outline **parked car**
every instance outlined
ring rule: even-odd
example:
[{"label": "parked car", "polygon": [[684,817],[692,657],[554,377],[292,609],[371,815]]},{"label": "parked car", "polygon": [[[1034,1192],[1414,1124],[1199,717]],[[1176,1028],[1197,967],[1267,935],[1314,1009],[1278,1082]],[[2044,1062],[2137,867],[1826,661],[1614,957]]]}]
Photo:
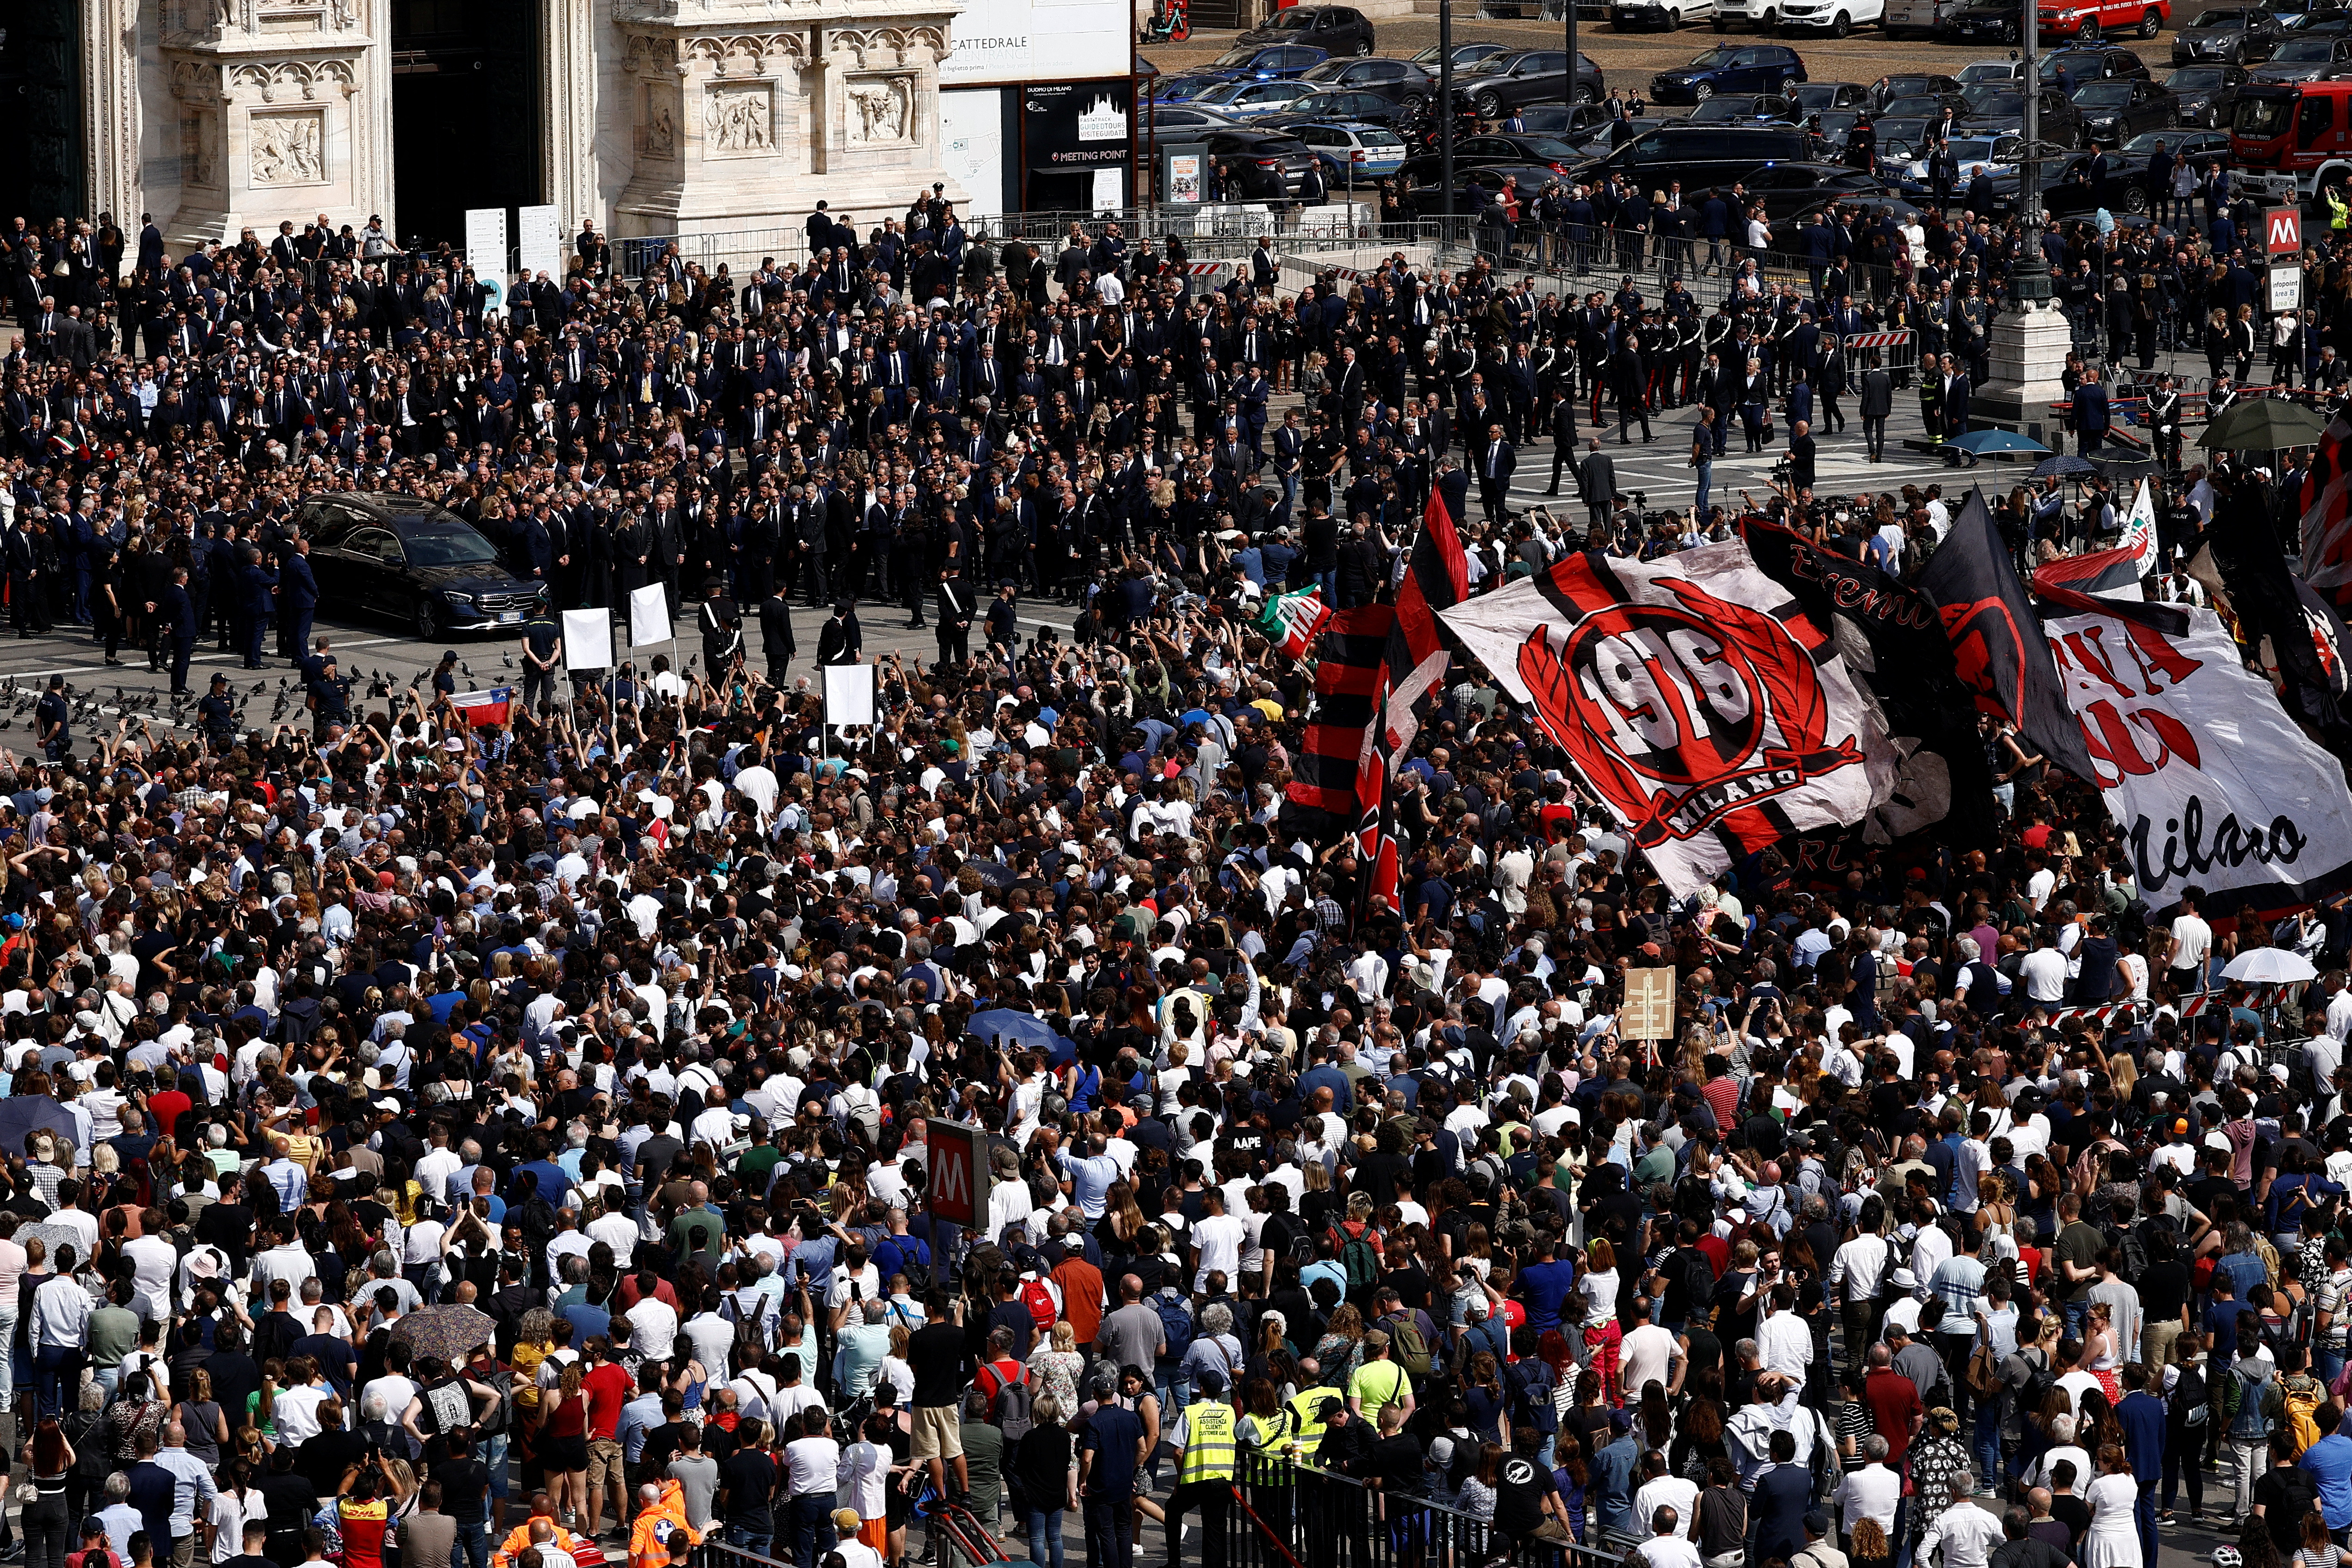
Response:
[{"label": "parked car", "polygon": [[323,600],[341,612],[356,611],[401,621],[424,641],[437,641],[457,631],[491,631],[516,626],[546,599],[548,587],[509,570],[491,541],[461,516],[420,498],[382,492],[322,496],[307,500],[300,509],[301,531],[312,540],[310,562]]},{"label": "parked car", "polygon": [[2021,59],[1976,61],[1961,68],[1958,79],[1963,89],[1981,83],[1995,82],[2013,83],[2023,79],[2025,67]]},{"label": "parked car", "polygon": [[1229,84],[1223,78],[1189,73],[1159,79],[1150,96],[1153,101],[1160,103],[1181,103],[1193,101],[1204,94]]},{"label": "parked car", "polygon": [[1328,60],[1311,68],[1299,79],[1323,89],[1378,94],[1403,109],[1419,109],[1433,100],[1437,88],[1433,73],[1416,62],[1382,58]]},{"label": "parked car", "polygon": [[2038,28],[2043,37],[2093,40],[2110,33],[2137,32],[2141,38],[2155,38],[2170,16],[2170,0],[2041,0],[2037,7]]},{"label": "parked car", "polygon": [[[1478,202],[1500,190],[1507,179],[1516,179],[1518,191],[1530,197],[1561,176],[1546,165],[1480,165],[1467,170],[1457,168],[1453,210],[1456,215],[1476,216]],[[1444,189],[1433,174],[1429,182],[1409,184],[1398,197],[1405,211],[1415,216],[1435,216],[1446,210]],[[1409,159],[1400,179],[1409,177],[1413,163]]]},{"label": "parked car", "polygon": [[1865,104],[1874,115],[1890,112],[1889,106],[1895,100],[1929,94],[1948,93],[1956,94],[1960,91],[1960,83],[1952,77],[1937,73],[1906,72],[1882,77],[1865,90]]},{"label": "parked car", "polygon": [[[1525,133],[1521,135],[1483,135],[1463,138],[1455,144],[1454,156],[1456,167],[1489,165],[1517,167],[1541,167],[1557,175],[1566,175],[1586,162],[1574,147],[1550,137]],[[1409,181],[1423,184],[1436,182],[1442,170],[1442,156],[1435,152],[1423,152],[1404,158],[1402,172]]]},{"label": "parked car", "polygon": [[1216,76],[1227,80],[1273,80],[1297,78],[1329,58],[1327,50],[1299,44],[1266,47],[1234,47],[1193,74]]},{"label": "parked car", "polygon": [[[1453,67],[1457,72],[1492,55],[1510,52],[1510,45],[1490,40],[1455,43],[1452,47]],[[1431,46],[1410,57],[1411,62],[1422,66],[1433,78],[1441,68],[1441,51],[1437,46]]]},{"label": "parked car", "polygon": [[1548,134],[1578,145],[1609,133],[1612,116],[1601,105],[1580,103],[1528,106],[1520,110],[1518,118],[1528,132]]},{"label": "parked car", "polygon": [[1899,226],[1927,216],[1925,210],[1902,195],[1885,193],[1840,191],[1825,195],[1790,214],[1790,222],[1801,225],[1816,212],[1825,212],[1840,208],[1854,208],[1866,219],[1874,219],[1882,213],[1891,215]]},{"label": "parked car", "polygon": [[1310,85],[1294,81],[1275,81],[1241,84],[1237,91],[1221,103],[1211,103],[1238,120],[1253,121],[1270,115],[1282,115],[1298,112],[1302,106],[1323,97]]},{"label": "parked car", "polygon": [[1455,71],[1453,86],[1457,101],[1466,101],[1482,119],[1498,119],[1523,105],[1541,101],[1564,101],[1568,96],[1568,57],[1564,50],[1534,50],[1491,56],[1465,70]]},{"label": "parked car", "polygon": [[1217,110],[1189,104],[1153,105],[1146,113],[1153,134],[1160,139],[1182,139],[1185,133],[1234,128],[1235,121]]},{"label": "parked car", "polygon": [[1784,100],[1793,104],[1794,117],[1799,118],[1816,111],[1864,107],[1867,102],[1867,90],[1859,84],[1843,81],[1811,81],[1797,83],[1783,94]]},{"label": "parked car", "polygon": [[1283,110],[1282,119],[1302,122],[1339,122],[1378,124],[1394,130],[1412,111],[1375,92],[1360,90],[1318,90]]},{"label": "parked car", "polygon": [[2045,85],[2056,85],[2062,67],[2074,85],[2122,77],[2152,78],[2149,68],[2135,50],[2119,45],[2090,45],[2064,47],[2043,54],[2036,63],[2040,80]]},{"label": "parked car", "polygon": [[[2144,184],[2114,156],[2106,157],[2109,185],[2104,193],[2093,182],[2094,155],[2088,153],[2077,153],[2062,160],[2053,159],[2041,163],[2041,203],[2047,216],[2059,219],[2086,216],[2104,206],[2116,213],[2136,215],[2147,213],[2148,197]],[[1991,217],[2004,217],[2015,212],[2022,169],[2014,167],[1994,171],[1986,183]],[[1972,187],[1966,194],[1972,202],[1976,197]]]},{"label": "parked car", "polygon": [[2119,78],[2089,83],[2076,89],[2072,101],[2080,112],[2085,145],[2118,145],[2143,132],[2169,128],[2179,123],[2179,103],[2173,93],[2159,84],[2143,79]]},{"label": "parked car", "polygon": [[1590,179],[1622,173],[1653,189],[1678,178],[1687,191],[1711,184],[1728,185],[1747,172],[1771,163],[1811,161],[1813,150],[1807,133],[1792,126],[1693,126],[1675,123],[1647,131],[1577,172],[1580,178]]},{"label": "parked car", "polygon": [[1885,10],[1885,0],[1782,0],[1777,23],[1782,31],[1822,31],[1841,39],[1848,36],[1855,26],[1881,23]]},{"label": "parked car", "polygon": [[1212,160],[1223,163],[1231,173],[1239,195],[1247,200],[1281,200],[1295,193],[1315,156],[1302,141],[1286,133],[1251,127],[1242,127],[1228,131],[1213,131],[1202,139]]},{"label": "parked car", "polygon": [[[1824,192],[1834,198],[1885,194],[1885,186],[1873,173],[1822,163],[1772,163],[1754,170],[1740,180],[1752,198],[1762,202],[1769,220],[1776,223],[1801,209],[1819,206]],[[1685,180],[1685,193],[1693,188]]]},{"label": "parked car", "polygon": [[[2021,132],[2005,131],[1990,132],[1973,132],[1948,138],[1949,151],[1963,173],[1979,164],[2006,165],[2019,162],[2024,142]],[[1916,154],[1899,166],[1900,178],[1925,188],[1932,184],[1928,148],[1905,148]]]},{"label": "parked car", "polygon": [[[2019,6],[2011,0],[1970,0],[1948,17],[1945,32],[1953,41],[1989,44],[2018,45],[2023,36]],[[1983,61],[1964,68],[1974,69]]]},{"label": "parked car", "polygon": [[1359,10],[1342,5],[1318,5],[1295,6],[1276,11],[1265,24],[1237,35],[1236,45],[1310,44],[1333,56],[1370,57],[1376,52],[1374,26]]},{"label": "parked car", "polygon": [[2228,131],[2195,130],[2147,132],[2123,144],[2116,153],[2132,169],[2143,174],[2158,144],[2162,144],[2176,160],[2184,160],[2200,173],[2217,163],[2226,163],[2230,153],[2230,140]]},{"label": "parked car", "polygon": [[1308,122],[1285,125],[1286,130],[1299,140],[1323,165],[1327,187],[1343,191],[1347,186],[1383,179],[1397,173],[1406,159],[1406,142],[1392,131],[1382,126],[1362,123]]},{"label": "parked car", "polygon": [[1964,93],[1955,90],[1948,92],[1931,92],[1907,95],[1892,100],[1886,104],[1883,112],[1889,118],[1917,119],[1935,121],[1942,120],[1948,109],[1956,119],[1968,111],[1968,100]]},{"label": "parked car", "polygon": [[1952,20],[1965,6],[1967,0],[1887,0],[1881,20],[1882,30],[1888,39],[1916,35],[1935,37],[1948,36]]},{"label": "parked car", "polygon": [[2301,82],[2336,74],[2340,67],[2352,62],[2352,33],[2296,34],[2287,36],[2267,61],[2252,70],[2252,80],[2268,82]]},{"label": "parked car", "polygon": [[1716,0],[1611,0],[1608,15],[1612,26],[1618,31],[1654,29],[1672,32],[1686,22],[1711,19],[1716,7]]},{"label": "parked car", "polygon": [[1683,122],[1690,124],[1717,124],[1751,123],[1763,121],[1793,122],[1785,99],[1778,96],[1737,94],[1715,96],[1696,106]]},{"label": "parked car", "polygon": [[2250,78],[2246,68],[2233,64],[2202,64],[2176,68],[2164,80],[2179,100],[2182,124],[2199,124],[2216,129],[2225,128],[2232,118],[2240,90]]},{"label": "parked car", "polygon": [[[1968,90],[1969,109],[1960,123],[1973,130],[1993,132],[2021,129],[2025,99],[2021,89],[1996,85]],[[2053,85],[2039,89],[2039,130],[2042,140],[2065,146],[2080,146],[2083,134],[2082,116],[2071,100]]]},{"label": "parked car", "polygon": [[1650,98],[1658,104],[1695,104],[1721,92],[1779,93],[1790,80],[1806,80],[1804,65],[1795,50],[1782,46],[1752,44],[1746,46],[1721,45],[1706,51],[1684,67],[1654,76]]},{"label": "parked car", "polygon": [[2283,30],[2294,36],[2310,36],[2352,32],[2352,12],[2338,8],[2321,9],[2281,17]]},{"label": "parked car", "polygon": [[2283,40],[2280,20],[2271,12],[2256,5],[2231,5],[2205,8],[2174,37],[2171,57],[2173,63],[2223,62],[2250,68],[2268,58]]}]

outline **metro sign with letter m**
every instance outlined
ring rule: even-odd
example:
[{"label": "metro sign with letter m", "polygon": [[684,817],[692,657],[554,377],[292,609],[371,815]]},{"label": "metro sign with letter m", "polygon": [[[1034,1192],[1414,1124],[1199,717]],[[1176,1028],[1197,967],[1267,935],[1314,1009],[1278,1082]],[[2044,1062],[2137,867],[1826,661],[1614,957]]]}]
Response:
[{"label": "metro sign with letter m", "polygon": [[2280,206],[2267,209],[2264,214],[2265,250],[2271,256],[2299,255],[2303,247],[2300,235],[2301,211],[2298,206]]}]

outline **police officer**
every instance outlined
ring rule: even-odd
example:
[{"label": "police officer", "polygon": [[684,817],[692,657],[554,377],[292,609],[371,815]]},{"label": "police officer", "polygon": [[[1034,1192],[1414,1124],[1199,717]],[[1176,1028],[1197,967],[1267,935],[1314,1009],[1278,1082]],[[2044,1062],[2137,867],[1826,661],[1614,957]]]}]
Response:
[{"label": "police officer", "polygon": [[210,691],[198,702],[198,716],[208,743],[217,750],[225,749],[234,742],[236,720],[234,701],[229,692],[229,678],[226,673],[216,671],[210,677]]},{"label": "police officer", "polygon": [[317,661],[316,672],[309,681],[309,703],[313,714],[315,737],[324,739],[332,726],[347,723],[349,717],[348,696],[351,680],[339,675],[332,653],[322,653]]},{"label": "police officer", "polygon": [[2146,406],[2147,422],[2154,434],[2158,455],[2167,469],[2176,471],[2179,468],[2182,440],[2180,424],[2181,397],[2168,374],[2159,375],[2157,389],[2148,395]]},{"label": "police officer", "polygon": [[70,732],[71,710],[64,694],[65,679],[62,675],[52,675],[47,689],[36,705],[35,727],[47,760],[55,763],[68,761],[70,756],[72,739]]},{"label": "police officer", "polygon": [[543,604],[532,610],[522,626],[523,702],[527,711],[539,702],[551,708],[555,700],[556,673],[562,660],[562,625],[554,613]]},{"label": "police officer", "polygon": [[743,646],[740,614],[733,599],[726,592],[720,579],[714,575],[706,581],[698,619],[701,635],[705,667],[714,680],[723,678],[740,658]]},{"label": "police officer", "polygon": [[1224,1568],[1226,1524],[1236,1469],[1236,1410],[1225,1402],[1226,1375],[1213,1368],[1204,1368],[1198,1374],[1199,1397],[1179,1415],[1169,1439],[1181,1450],[1177,1479],[1165,1506],[1165,1528],[1171,1542],[1181,1538],[1183,1516],[1196,1506],[1202,1515],[1202,1568]]},{"label": "police officer", "polygon": [[944,574],[939,589],[937,610],[937,635],[940,662],[960,664],[969,660],[969,635],[975,607],[971,584],[951,571]]}]

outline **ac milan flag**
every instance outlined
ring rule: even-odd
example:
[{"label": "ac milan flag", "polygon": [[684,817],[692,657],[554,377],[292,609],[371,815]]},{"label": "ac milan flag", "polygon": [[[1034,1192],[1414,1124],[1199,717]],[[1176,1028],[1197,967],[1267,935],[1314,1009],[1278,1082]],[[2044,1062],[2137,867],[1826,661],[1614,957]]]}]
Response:
[{"label": "ac milan flag", "polygon": [[2128,545],[2112,549],[2057,558],[2037,568],[2032,578],[2035,591],[2045,594],[2069,592],[2125,600],[2145,600],[2141,584],[2142,560]]},{"label": "ac milan flag", "polygon": [[1972,489],[1947,535],[1916,579],[1917,589],[1937,605],[1960,683],[1973,694],[1978,710],[2011,720],[2045,756],[2082,779],[2094,777],[2094,763],[2070,710],[2040,623],[1979,490]]},{"label": "ac milan flag", "polygon": [[1959,685],[1936,607],[1915,589],[1873,565],[1818,546],[1781,526],[1750,517],[1740,521],[1741,533],[1759,569],[1791,595],[1815,626],[1829,632],[1877,704],[1902,762],[1894,793],[1873,814],[1862,837],[1864,843],[1885,843],[1928,827],[1950,844],[1981,844],[1993,830],[1991,780],[1969,695]]},{"label": "ac milan flag", "polygon": [[2341,767],[2294,725],[2263,680],[2245,669],[2235,644],[2211,610],[2105,604],[2069,595],[2072,612],[2047,619],[2047,643],[2098,785],[2121,831],[2144,897],[2154,910],[2169,909],[2192,884],[2212,898],[2248,899],[2263,910],[2284,907],[2342,884],[2352,859],[2352,802]]},{"label": "ac milan flag", "polygon": [[1294,658],[1302,658],[1330,618],[1332,610],[1321,601],[1319,586],[1311,586],[1303,592],[1278,595],[1269,601],[1258,625],[1285,654]]},{"label": "ac milan flag", "polygon": [[2338,412],[2327,426],[2305,475],[2302,489],[2303,580],[2334,603],[2344,604],[2352,586],[2352,413]]},{"label": "ac milan flag", "polygon": [[1579,554],[1499,592],[1444,611],[1443,620],[1570,757],[1585,784],[1605,804],[1676,897],[1690,896],[1739,859],[1792,833],[1861,823],[1895,788],[1900,757],[1838,645],[1759,568],[1743,541],[1732,540],[1645,562]]},{"label": "ac milan flag", "polygon": [[1357,789],[1366,731],[1380,711],[1387,648],[1395,614],[1392,605],[1370,605],[1334,613],[1317,646],[1316,707],[1305,731],[1303,750],[1293,759],[1293,777],[1287,786],[1285,833],[1328,845],[1358,827],[1366,805]]},{"label": "ac milan flag", "polygon": [[1447,484],[1433,484],[1397,595],[1384,663],[1381,716],[1365,733],[1357,789],[1364,812],[1358,829],[1360,851],[1370,869],[1364,884],[1367,907],[1381,900],[1396,909],[1401,858],[1393,835],[1393,808],[1387,785],[1403,758],[1409,755],[1433,690],[1444,678],[1451,662],[1437,614],[1461,602],[1467,591],[1467,559],[1446,500]]},{"label": "ac milan flag", "polygon": [[2217,609],[2234,616],[2239,639],[2273,680],[2286,711],[2316,732],[2323,744],[2340,757],[2352,756],[2352,679],[2345,662],[2352,638],[2336,608],[2290,570],[2258,484],[2247,479],[2225,489],[2191,572],[2209,585]]}]

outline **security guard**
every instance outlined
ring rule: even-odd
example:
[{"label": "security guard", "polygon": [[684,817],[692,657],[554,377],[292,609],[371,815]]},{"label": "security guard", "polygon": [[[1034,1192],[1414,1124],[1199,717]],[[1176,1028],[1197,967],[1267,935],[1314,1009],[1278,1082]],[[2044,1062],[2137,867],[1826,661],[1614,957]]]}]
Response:
[{"label": "security guard", "polygon": [[542,705],[551,709],[556,700],[556,673],[562,662],[562,626],[557,615],[543,602],[532,609],[522,626],[523,705],[526,711],[539,711]]},{"label": "security guard", "polygon": [[1282,1437],[1286,1445],[1294,1446],[1297,1452],[1310,1458],[1319,1450],[1330,1415],[1345,1407],[1344,1398],[1333,1387],[1318,1385],[1303,1389],[1292,1395],[1286,1405],[1286,1425]]},{"label": "security guard", "polygon": [[209,693],[198,702],[198,714],[208,743],[217,750],[225,750],[235,742],[236,720],[235,704],[229,691],[229,678],[225,672],[212,674]]},{"label": "security guard", "polygon": [[1203,1532],[1202,1568],[1224,1568],[1228,1510],[1233,1500],[1237,1459],[1237,1411],[1224,1401],[1228,1383],[1223,1373],[1211,1367],[1199,1372],[1197,1382],[1200,1396],[1179,1415],[1170,1440],[1181,1450],[1177,1480],[1165,1505],[1165,1530],[1170,1542],[1181,1541],[1182,1518],[1192,1508],[1199,1507]]}]

